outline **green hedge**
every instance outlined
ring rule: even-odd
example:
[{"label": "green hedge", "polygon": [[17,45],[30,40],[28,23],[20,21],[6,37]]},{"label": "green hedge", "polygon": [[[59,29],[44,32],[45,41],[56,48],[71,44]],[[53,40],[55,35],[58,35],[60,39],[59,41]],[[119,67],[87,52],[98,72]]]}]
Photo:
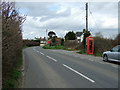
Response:
[{"label": "green hedge", "polygon": [[64,46],[43,46],[44,49],[64,49]]}]

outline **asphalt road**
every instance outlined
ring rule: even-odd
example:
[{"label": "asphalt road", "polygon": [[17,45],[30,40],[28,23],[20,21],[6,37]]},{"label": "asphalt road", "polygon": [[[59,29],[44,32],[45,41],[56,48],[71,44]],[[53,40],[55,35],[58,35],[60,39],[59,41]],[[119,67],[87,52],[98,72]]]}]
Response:
[{"label": "asphalt road", "polygon": [[113,63],[105,62],[103,62],[101,57],[97,57],[86,55],[81,55],[76,53],[72,51],[58,50],[49,50],[43,49],[40,47],[32,47],[24,49],[23,54],[24,52],[24,88],[118,88],[118,65]]}]

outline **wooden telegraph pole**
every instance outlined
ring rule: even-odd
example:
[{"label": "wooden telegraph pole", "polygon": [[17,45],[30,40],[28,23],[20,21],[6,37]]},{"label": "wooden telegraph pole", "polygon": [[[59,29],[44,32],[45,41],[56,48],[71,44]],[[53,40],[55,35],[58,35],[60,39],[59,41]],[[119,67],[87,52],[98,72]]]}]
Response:
[{"label": "wooden telegraph pole", "polygon": [[48,43],[47,32],[48,30],[46,28],[46,46]]},{"label": "wooden telegraph pole", "polygon": [[86,4],[86,31],[88,31],[88,1]]}]

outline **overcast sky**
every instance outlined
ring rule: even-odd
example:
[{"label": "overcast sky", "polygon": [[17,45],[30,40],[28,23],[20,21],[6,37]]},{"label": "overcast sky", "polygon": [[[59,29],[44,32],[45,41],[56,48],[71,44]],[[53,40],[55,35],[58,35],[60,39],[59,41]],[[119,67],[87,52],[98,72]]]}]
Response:
[{"label": "overcast sky", "polygon": [[[46,35],[46,28],[48,31],[54,31],[58,37],[64,37],[67,32],[71,31],[78,32],[82,32],[85,27],[85,12],[86,14],[85,7],[85,2],[64,2],[60,3],[54,2],[16,2],[16,6],[19,10],[20,15],[27,15],[25,23],[23,25],[23,38],[26,39],[26,38],[30,39],[34,39],[34,37],[45,37]],[[104,37],[110,38],[114,38],[118,33],[118,3],[116,2],[88,2],[89,12],[89,29],[94,37],[95,33],[100,32],[102,33]]]}]

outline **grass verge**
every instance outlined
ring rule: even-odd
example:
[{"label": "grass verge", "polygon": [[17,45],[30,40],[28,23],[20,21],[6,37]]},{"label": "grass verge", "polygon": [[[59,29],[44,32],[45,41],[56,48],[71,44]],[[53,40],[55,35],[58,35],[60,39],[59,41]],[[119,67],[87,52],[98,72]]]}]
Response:
[{"label": "grass verge", "polygon": [[[7,88],[19,88],[21,84],[22,80],[22,71],[21,70],[23,62],[22,53],[19,55],[19,59],[18,62],[13,69],[12,69],[7,81],[5,82],[5,86],[6,88],[1,89],[3,90],[7,90]],[[28,47],[23,47],[23,49],[26,48]]]},{"label": "grass verge", "polygon": [[63,49],[69,51],[74,51],[74,49]]},{"label": "grass verge", "polygon": [[97,56],[102,57],[102,53],[94,53],[94,56]]},{"label": "grass verge", "polygon": [[[44,49],[61,49],[69,51],[76,51],[73,49],[65,49],[64,46],[43,46]],[[80,54],[90,55],[91,54],[84,53],[86,52],[82,50],[76,50],[80,52],[76,52]],[[92,55],[102,57],[102,53],[95,53]]]},{"label": "grass verge", "polygon": [[22,52],[19,57],[19,60],[16,66],[12,69],[8,80],[6,81],[5,86],[5,87],[7,87],[2,90],[6,90],[6,88],[19,88],[19,83],[20,85],[19,79],[21,78],[22,74],[21,70],[20,69],[22,65]]},{"label": "grass verge", "polygon": [[[91,53],[92,57],[93,55],[96,56],[102,57],[102,53],[95,53],[92,55]],[[84,52],[86,51],[79,51],[81,52],[77,52],[77,53],[87,55],[91,55]]]},{"label": "grass verge", "polygon": [[44,49],[64,49],[64,46],[43,46]]},{"label": "grass verge", "polygon": [[44,49],[61,49],[69,51],[74,51],[74,49],[65,49],[65,47],[63,46],[43,46]]},{"label": "grass verge", "polygon": [[23,46],[23,48],[21,49],[28,48],[28,46]]}]

